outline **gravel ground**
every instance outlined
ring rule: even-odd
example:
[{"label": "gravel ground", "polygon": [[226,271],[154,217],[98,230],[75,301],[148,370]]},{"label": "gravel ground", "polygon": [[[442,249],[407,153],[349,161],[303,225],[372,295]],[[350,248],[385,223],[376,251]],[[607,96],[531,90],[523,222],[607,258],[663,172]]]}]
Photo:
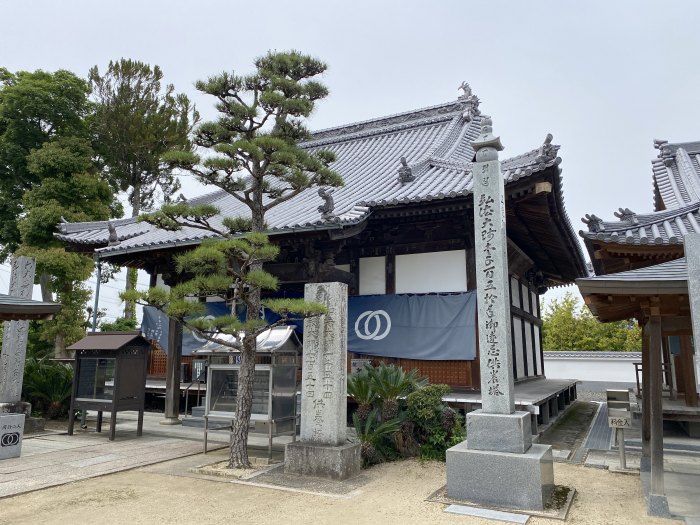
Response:
[{"label": "gravel ground", "polygon": [[[62,524],[75,522],[109,524],[249,523],[380,524],[401,524],[502,523],[444,513],[444,505],[425,500],[446,482],[445,464],[410,460],[381,465],[364,472],[367,482],[349,496],[335,497],[272,489],[217,480],[195,479],[187,475],[186,463],[193,460],[186,458],[163,464],[115,474],[5,499],[1,503],[1,522],[16,524]],[[569,464],[554,463],[556,484],[574,487],[577,491],[567,522],[573,524],[670,524],[669,520],[647,517],[638,478]],[[530,525],[552,525],[552,520],[531,517]]]}]

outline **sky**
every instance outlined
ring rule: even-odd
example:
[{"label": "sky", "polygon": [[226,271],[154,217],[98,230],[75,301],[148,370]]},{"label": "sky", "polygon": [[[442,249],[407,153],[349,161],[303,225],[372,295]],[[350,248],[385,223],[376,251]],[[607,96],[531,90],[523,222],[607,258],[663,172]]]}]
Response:
[{"label": "sky", "polygon": [[[561,147],[565,205],[575,231],[585,228],[579,219],[588,212],[614,221],[613,212],[625,206],[639,213],[653,211],[651,159],[656,157],[654,138],[678,142],[700,140],[700,106],[697,102],[700,77],[697,54],[700,49],[700,2],[692,1],[464,1],[320,1],[110,0],[95,1],[0,0],[3,28],[0,34],[0,66],[15,71],[67,69],[83,77],[94,64],[104,71],[109,61],[124,57],[160,65],[167,81],[192,98],[205,119],[216,117],[211,100],[195,91],[194,82],[224,71],[251,72],[253,59],[270,50],[296,49],[324,60],[330,66],[321,79],[330,89],[330,97],[319,103],[308,124],[314,130],[416,109],[457,99],[459,84],[465,79],[482,101],[481,112],[490,116],[505,148],[502,159],[539,147],[548,132]],[[99,306],[109,308],[108,317],[116,317],[123,277],[105,287]],[[210,191],[185,178],[182,183],[189,197]],[[6,289],[9,277],[7,266],[0,268],[0,292]]]}]

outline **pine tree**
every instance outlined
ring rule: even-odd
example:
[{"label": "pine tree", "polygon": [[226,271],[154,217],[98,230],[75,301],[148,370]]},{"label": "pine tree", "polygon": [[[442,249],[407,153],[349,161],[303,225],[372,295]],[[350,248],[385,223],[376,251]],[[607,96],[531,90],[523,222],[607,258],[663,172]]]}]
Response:
[{"label": "pine tree", "polygon": [[[306,151],[297,145],[310,136],[303,120],[312,113],[316,101],[328,96],[327,88],[315,79],[327,69],[323,62],[295,51],[269,53],[255,61],[256,72],[241,77],[235,73],[224,73],[196,83],[197,89],[216,98],[220,117],[215,121],[202,124],[195,133],[194,143],[209,152],[201,157],[182,150],[171,151],[164,157],[172,168],[179,167],[195,175],[201,182],[221,188],[248,208],[249,215],[217,219],[219,210],[210,205],[190,206],[183,202],[165,205],[159,211],[146,216],[145,220],[162,228],[177,229],[186,225],[215,233],[220,239],[203,243],[200,247],[177,258],[176,270],[196,277],[168,291],[152,289],[145,293],[123,294],[157,307],[209,339],[239,349],[241,357],[237,401],[230,448],[230,467],[244,468],[250,465],[246,448],[252,401],[252,392],[257,335],[270,327],[260,316],[261,304],[283,316],[276,324],[284,323],[290,316],[320,315],[325,312],[324,306],[299,300],[261,300],[261,290],[277,289],[277,279],[263,270],[263,264],[274,259],[279,251],[264,233],[266,212],[313,186],[340,186],[343,179],[328,166],[336,159],[330,151]],[[234,301],[246,306],[246,319],[242,323],[234,314],[211,321],[188,321],[188,316],[202,311],[202,304],[185,299],[213,294],[225,294],[232,287]],[[216,333],[232,334],[238,337],[232,344],[217,338]]]},{"label": "pine tree", "polygon": [[[96,148],[105,167],[105,173],[116,189],[126,193],[133,217],[152,209],[158,192],[167,201],[181,186],[170,166],[161,161],[161,155],[170,150],[185,152],[191,151],[190,132],[199,119],[198,114],[185,95],[175,93],[173,85],[161,86],[163,73],[157,65],[153,67],[141,62],[125,59],[110,62],[105,73],[100,75],[97,65],[90,70],[89,79],[96,105],[95,113],[91,127],[96,139]],[[136,289],[137,269],[127,269],[126,291]],[[127,300],[123,317],[135,320],[135,307],[133,302]]]}]

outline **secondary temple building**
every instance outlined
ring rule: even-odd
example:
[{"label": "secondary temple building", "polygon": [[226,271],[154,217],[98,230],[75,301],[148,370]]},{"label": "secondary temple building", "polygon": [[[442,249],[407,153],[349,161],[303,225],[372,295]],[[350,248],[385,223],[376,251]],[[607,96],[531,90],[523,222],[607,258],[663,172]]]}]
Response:
[{"label": "secondary temple building", "polygon": [[700,359],[698,352],[700,345],[700,142],[678,143],[655,141],[658,157],[652,161],[654,188],[653,200],[654,210],[646,213],[636,213],[628,208],[621,208],[614,214],[618,219],[607,221],[595,215],[586,215],[587,231],[580,232],[591,258],[596,276],[576,280],[586,303],[597,318],[604,322],[636,318],[643,329],[641,380],[637,393],[641,396],[642,414],[642,469],[652,472],[648,500],[650,513],[663,514],[668,512],[665,496],[663,458],[663,420],[679,421],[692,436],[700,436],[700,410],[698,406]]},{"label": "secondary temple building", "polygon": [[[349,286],[348,350],[351,357],[394,362],[408,369],[416,368],[431,380],[464,389],[480,389],[480,375],[475,329],[475,265],[472,185],[473,141],[479,133],[482,117],[477,98],[465,83],[464,92],[457,100],[418,110],[319,131],[301,146],[310,150],[331,149],[338,157],[332,167],[344,178],[345,186],[337,189],[311,188],[266,213],[271,239],[281,247],[280,257],[265,268],[280,278],[282,295],[302,296],[305,283],[339,281]],[[530,150],[502,161],[505,182],[513,348],[513,369],[516,382],[544,376],[539,297],[549,287],[567,284],[587,275],[585,261],[564,208],[559,150],[549,135]],[[211,233],[185,227],[179,232],[164,231],[131,218],[102,222],[60,224],[57,236],[73,250],[92,253],[104,261],[149,272],[152,284],[176,284],[173,255],[197,246]],[[222,190],[188,200],[191,204],[210,203],[219,208],[223,217],[244,214],[247,209]]]}]

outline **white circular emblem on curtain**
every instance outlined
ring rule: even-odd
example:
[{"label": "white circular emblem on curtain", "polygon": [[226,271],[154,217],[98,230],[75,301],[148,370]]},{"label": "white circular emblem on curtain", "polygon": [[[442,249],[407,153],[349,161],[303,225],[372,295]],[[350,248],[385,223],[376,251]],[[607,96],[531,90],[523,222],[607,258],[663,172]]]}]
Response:
[{"label": "white circular emblem on curtain", "polygon": [[[359,315],[355,324],[355,333],[360,339],[367,340],[374,340],[376,341],[384,339],[389,333],[391,328],[391,319],[388,313],[383,310],[376,310],[374,311],[366,311]],[[364,319],[364,324],[360,324]]]}]

